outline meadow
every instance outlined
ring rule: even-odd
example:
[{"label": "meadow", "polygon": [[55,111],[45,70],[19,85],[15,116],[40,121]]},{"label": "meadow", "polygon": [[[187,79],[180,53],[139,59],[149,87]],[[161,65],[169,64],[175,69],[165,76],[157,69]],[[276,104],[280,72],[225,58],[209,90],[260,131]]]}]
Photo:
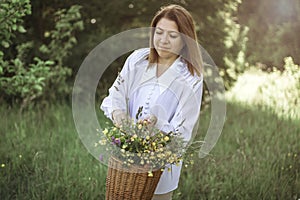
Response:
[{"label": "meadow", "polygon": [[[174,194],[174,200],[223,199],[300,199],[300,147],[299,143],[300,123],[300,118],[287,115],[278,115],[275,109],[269,106],[246,103],[229,98],[227,102],[227,112],[225,126],[217,144],[210,155],[202,159],[195,160],[195,164],[183,169],[179,187]],[[54,104],[44,107],[36,107],[19,113],[17,108],[1,104],[0,109],[2,117],[0,123],[1,131],[0,154],[0,199],[105,199],[105,180],[107,167],[90,155],[81,142],[76,131],[72,115],[71,103]],[[210,109],[204,109],[201,115],[199,140],[206,132],[210,118]],[[100,121],[105,119],[100,116]]]}]

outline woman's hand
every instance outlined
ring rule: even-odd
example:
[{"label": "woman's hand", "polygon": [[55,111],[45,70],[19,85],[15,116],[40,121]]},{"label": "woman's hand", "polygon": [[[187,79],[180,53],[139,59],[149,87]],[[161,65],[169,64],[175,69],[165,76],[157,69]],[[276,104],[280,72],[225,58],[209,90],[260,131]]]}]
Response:
[{"label": "woman's hand", "polygon": [[122,110],[115,110],[112,113],[112,115],[113,123],[117,126],[123,125],[121,124],[130,120],[130,117]]},{"label": "woman's hand", "polygon": [[148,121],[148,126],[153,127],[156,125],[157,121],[157,117],[155,115],[151,114],[152,115],[148,115],[150,116],[145,119],[146,120]]}]

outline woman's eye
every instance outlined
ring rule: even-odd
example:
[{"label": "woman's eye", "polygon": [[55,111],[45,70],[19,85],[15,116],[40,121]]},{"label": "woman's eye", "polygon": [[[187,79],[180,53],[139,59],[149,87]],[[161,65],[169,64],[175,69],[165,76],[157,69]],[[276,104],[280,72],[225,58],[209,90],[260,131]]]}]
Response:
[{"label": "woman's eye", "polygon": [[155,34],[159,34],[159,35],[163,33],[162,31],[158,30],[157,31],[156,29]]},{"label": "woman's eye", "polygon": [[170,37],[174,39],[178,37],[178,35],[174,35],[170,34]]}]

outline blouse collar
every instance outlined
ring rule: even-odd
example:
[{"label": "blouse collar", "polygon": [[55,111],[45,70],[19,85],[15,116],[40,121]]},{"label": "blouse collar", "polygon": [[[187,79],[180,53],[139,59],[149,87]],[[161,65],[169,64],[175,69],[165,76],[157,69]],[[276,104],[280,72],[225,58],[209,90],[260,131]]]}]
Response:
[{"label": "blouse collar", "polygon": [[179,56],[173,63],[161,76],[157,78],[156,75],[157,68],[156,64],[146,67],[140,82],[140,84],[142,84],[152,79],[157,81],[159,84],[163,86],[164,87],[160,87],[161,93],[170,86],[173,81],[179,76],[182,71],[183,67],[184,69],[184,64],[181,58],[181,56]]}]

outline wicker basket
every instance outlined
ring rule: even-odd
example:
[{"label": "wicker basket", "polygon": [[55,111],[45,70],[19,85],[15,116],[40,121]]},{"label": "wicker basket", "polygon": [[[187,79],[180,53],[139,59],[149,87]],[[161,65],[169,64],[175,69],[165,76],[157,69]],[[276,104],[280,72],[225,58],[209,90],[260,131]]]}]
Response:
[{"label": "wicker basket", "polygon": [[149,177],[147,172],[140,172],[141,168],[136,166],[130,168],[129,172],[128,169],[122,170],[122,162],[114,157],[110,157],[108,165],[108,172],[106,180],[106,200],[151,200],[159,180],[162,173],[162,170],[153,171],[153,177]]}]

